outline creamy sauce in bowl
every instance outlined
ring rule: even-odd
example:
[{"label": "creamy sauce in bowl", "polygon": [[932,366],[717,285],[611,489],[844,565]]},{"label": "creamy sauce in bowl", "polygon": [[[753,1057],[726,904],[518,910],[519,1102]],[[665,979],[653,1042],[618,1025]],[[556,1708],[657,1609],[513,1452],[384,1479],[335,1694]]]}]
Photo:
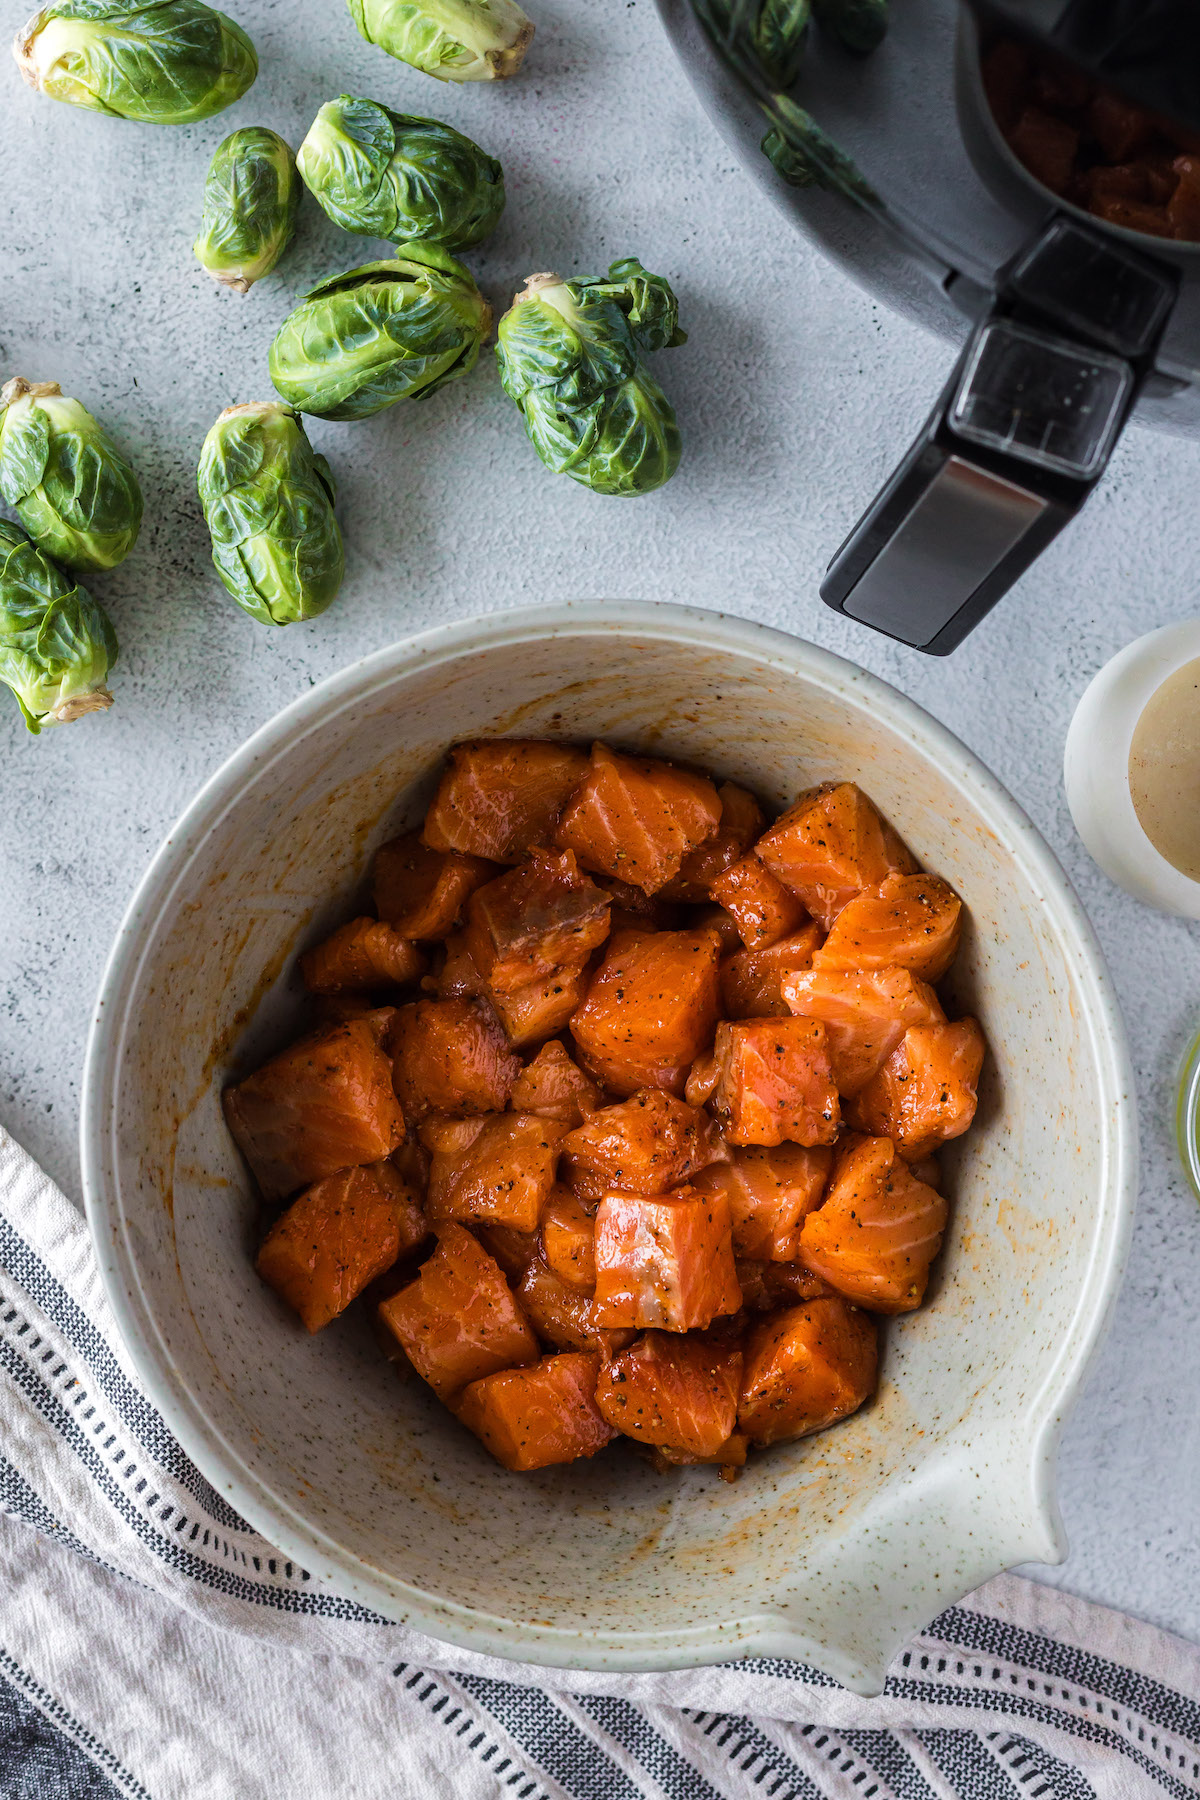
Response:
[{"label": "creamy sauce in bowl", "polygon": [[1200,657],[1175,670],[1152,694],[1138,718],[1130,744],[1128,767],[1130,792],[1138,822],[1155,849],[1183,875],[1200,882]]}]

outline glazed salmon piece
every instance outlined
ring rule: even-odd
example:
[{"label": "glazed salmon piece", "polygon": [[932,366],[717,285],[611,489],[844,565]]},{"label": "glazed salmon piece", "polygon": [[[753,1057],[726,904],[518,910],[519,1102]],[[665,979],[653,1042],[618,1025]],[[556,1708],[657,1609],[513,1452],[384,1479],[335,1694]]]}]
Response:
[{"label": "glazed salmon piece", "polygon": [[939,1251],[947,1216],[946,1200],[914,1177],[888,1138],[849,1136],[839,1151],[828,1195],[823,1205],[806,1220],[800,1237],[804,1262],[840,1293],[875,1312],[898,1313],[916,1309],[923,1298],[931,1262]]},{"label": "glazed salmon piece", "polygon": [[785,1143],[773,1147],[753,1146],[736,1149],[729,1163],[708,1168],[694,1179],[694,1186],[705,1192],[722,1192],[729,1201],[734,1257],[791,1263],[800,1257],[800,1231],[805,1218],[821,1203],[832,1165],[833,1149]]},{"label": "glazed salmon piece", "polygon": [[722,1195],[707,1194],[686,1187],[658,1197],[614,1194],[606,1197],[597,1211],[595,1245],[596,1268],[595,1317],[599,1324],[612,1327],[659,1328],[678,1332],[707,1327],[716,1318],[739,1311],[741,1299],[734,1269],[728,1200]]},{"label": "glazed salmon piece", "polygon": [[511,1050],[493,1010],[483,1001],[448,998],[419,1000],[398,1010],[392,1034],[395,1090],[409,1120],[416,1122],[433,1113],[464,1115],[503,1110],[522,1064]]},{"label": "glazed salmon piece", "polygon": [[814,968],[862,971],[897,966],[908,968],[914,975],[929,983],[942,979],[954,959],[960,939],[962,903],[947,882],[926,874],[902,874],[889,876],[874,894],[859,894],[845,905],[813,961]]},{"label": "glazed salmon piece", "polygon": [[594,1455],[616,1436],[595,1405],[594,1392],[600,1361],[596,1353],[573,1352],[543,1357],[534,1367],[509,1370],[477,1381],[464,1391],[454,1409],[457,1416],[505,1468],[521,1473]]},{"label": "glazed salmon piece", "polygon": [[559,1120],[570,1128],[580,1125],[600,1104],[599,1087],[578,1066],[560,1041],[555,1039],[543,1045],[518,1076],[512,1088],[510,1103],[515,1110]]},{"label": "glazed salmon piece", "polygon": [[697,1333],[679,1334],[650,1330],[600,1370],[595,1403],[612,1428],[640,1442],[698,1457],[713,1455],[727,1443],[736,1426],[743,1362],[741,1348]]},{"label": "glazed salmon piece", "polygon": [[719,1080],[720,1070],[715,1054],[709,1050],[696,1059],[689,1070],[685,1084],[685,1099],[691,1107],[702,1108],[711,1097]]},{"label": "glazed salmon piece", "polygon": [[441,998],[479,998],[485,994],[485,984],[466,947],[464,934],[460,931],[451,933],[444,941],[442,959],[436,975],[422,981],[422,989]]},{"label": "glazed salmon piece", "polygon": [[874,1077],[912,1025],[941,1023],[945,1017],[933,988],[902,966],[853,972],[823,967],[786,976],[780,984],[783,997],[794,1014],[819,1020],[825,1025],[830,1061],[838,1091],[844,1097],[856,1096]]},{"label": "glazed salmon piece", "polygon": [[488,993],[491,1003],[512,1049],[522,1049],[541,1042],[566,1028],[571,1018],[587,998],[592,965],[589,961],[561,967],[548,975],[539,977],[524,987],[503,993]]},{"label": "glazed salmon piece", "polygon": [[712,885],[711,895],[734,919],[744,946],[749,950],[762,949],[795,935],[808,920],[807,910],[797,896],[784,886],[758,856],[751,853],[731,865]]},{"label": "glazed salmon piece", "polygon": [[582,873],[572,852],[534,849],[525,863],[477,889],[468,902],[464,941],[476,968],[494,994],[514,992],[554,973],[564,965],[580,966],[609,935],[609,896]]},{"label": "glazed salmon piece", "polygon": [[818,1297],[825,1297],[835,1292],[831,1284],[801,1263],[765,1261],[738,1257],[734,1263],[745,1309],[749,1313],[773,1312]]},{"label": "glazed salmon piece", "polygon": [[281,1199],[344,1168],[377,1162],[390,1154],[405,1138],[404,1116],[392,1087],[390,1062],[379,1044],[379,1020],[391,1013],[366,1015],[300,1040],[243,1081],[226,1089],[222,1099],[229,1128],[267,1200]]},{"label": "glazed salmon piece", "polygon": [[634,1339],[633,1331],[605,1329],[596,1323],[592,1296],[567,1283],[537,1254],[522,1273],[517,1293],[522,1307],[543,1344],[552,1349],[565,1350],[578,1349],[598,1351],[605,1362]]},{"label": "glazed salmon piece", "polygon": [[416,1370],[443,1400],[449,1400],[468,1384],[499,1370],[537,1361],[539,1345],[498,1264],[463,1226],[451,1223],[438,1228],[438,1245],[416,1279],[379,1307],[380,1324],[392,1333]]},{"label": "glazed salmon piece", "polygon": [[732,783],[724,783],[717,790],[720,807],[720,821],[715,833],[684,857],[678,875],[662,889],[663,898],[698,905],[708,900],[712,883],[745,854],[764,828],[764,814],[754,794]]},{"label": "glazed salmon piece", "polygon": [[472,892],[497,874],[497,864],[479,857],[429,848],[416,830],[384,844],[376,853],[372,874],[373,898],[378,917],[405,937],[430,941],[444,938],[456,925]]},{"label": "glazed salmon piece", "polygon": [[919,1161],[935,1152],[941,1144],[963,1134],[973,1122],[977,1104],[977,1088],[985,1052],[984,1038],[976,1019],[966,1018],[952,1023],[912,1026],[875,1076],[848,1106],[848,1119],[858,1130],[891,1138],[908,1161]]},{"label": "glazed salmon piece", "polygon": [[277,1219],[260,1248],[256,1264],[259,1274],[300,1317],[307,1330],[313,1334],[336,1317],[374,1280],[425,1239],[429,1229],[419,1204],[388,1161],[342,1171],[310,1187]]},{"label": "glazed salmon piece", "polygon": [[519,1282],[528,1267],[539,1253],[541,1240],[538,1232],[524,1232],[502,1225],[480,1223],[472,1227],[473,1233],[512,1281]]},{"label": "glazed salmon piece", "polygon": [[592,747],[589,770],[558,825],[554,840],[560,848],[572,850],[584,868],[619,879],[654,895],[678,874],[684,858],[718,830],[722,806],[712,781],[661,761],[620,756],[599,742]]},{"label": "glazed salmon piece", "polygon": [[627,932],[612,936],[584,1001],[569,1024],[586,1070],[617,1094],[628,1096],[645,1087],[659,1087],[681,1095],[691,1063],[711,1043],[718,1012],[719,947],[716,935],[706,932]]},{"label": "glazed salmon piece", "polygon": [[433,1151],[427,1207],[431,1223],[453,1220],[505,1225],[522,1232],[536,1232],[542,1209],[553,1187],[560,1142],[566,1127],[535,1115],[504,1113],[451,1122],[439,1141],[423,1130],[423,1140]]},{"label": "glazed salmon piece", "polygon": [[908,851],[861,790],[851,783],[828,783],[807,792],[758,840],[757,854],[780,882],[798,897],[826,932],[842,909],[860,891],[877,889],[892,871],[909,872],[917,866]]},{"label": "glazed salmon piece", "polygon": [[683,908],[669,900],[662,894],[649,895],[627,882],[597,874],[593,877],[597,885],[609,896],[611,931],[630,929],[674,930],[679,927]]},{"label": "glazed salmon piece", "polygon": [[734,1432],[714,1453],[701,1456],[686,1453],[662,1446],[656,1446],[652,1460],[659,1473],[671,1473],[675,1468],[698,1465],[718,1465],[723,1479],[736,1480],[737,1472],[746,1465],[749,1441],[743,1432]]},{"label": "glazed salmon piece", "polygon": [[788,1017],[720,1023],[713,1048],[720,1072],[712,1103],[730,1145],[778,1145],[786,1140],[808,1146],[833,1143],[840,1125],[840,1104],[830,1065],[824,1026],[813,1020]]},{"label": "glazed salmon piece", "polygon": [[754,1444],[763,1446],[800,1437],[824,1428],[855,1412],[875,1389],[877,1368],[877,1336],[874,1321],[839,1297],[819,1298],[760,1320],[747,1332],[738,1424]]},{"label": "glazed salmon piece", "polygon": [[361,992],[388,985],[408,985],[421,977],[426,959],[416,944],[403,937],[386,923],[364,917],[345,924],[324,941],[301,956],[299,964],[302,979],[310,992],[326,995]]},{"label": "glazed salmon piece", "polygon": [[595,1204],[612,1190],[653,1196],[678,1186],[714,1162],[729,1160],[729,1152],[709,1115],[659,1089],[645,1089],[619,1105],[601,1108],[563,1140],[562,1178],[582,1200]]},{"label": "glazed salmon piece", "polygon": [[457,851],[504,864],[518,864],[535,845],[550,844],[563,809],[590,768],[587,755],[577,748],[530,740],[498,739],[469,741],[453,748],[423,827],[423,841],[433,849]]},{"label": "glazed salmon piece", "polygon": [[590,1296],[594,1292],[596,1280],[595,1244],[595,1219],[568,1188],[558,1187],[552,1193],[542,1210],[540,1231],[542,1250],[546,1264],[568,1286]]},{"label": "glazed salmon piece", "polygon": [[785,978],[810,968],[823,939],[823,932],[813,921],[766,948],[738,950],[721,962],[721,1007],[727,1017],[735,1019],[787,1016],[790,1009],[783,996],[782,985]]}]

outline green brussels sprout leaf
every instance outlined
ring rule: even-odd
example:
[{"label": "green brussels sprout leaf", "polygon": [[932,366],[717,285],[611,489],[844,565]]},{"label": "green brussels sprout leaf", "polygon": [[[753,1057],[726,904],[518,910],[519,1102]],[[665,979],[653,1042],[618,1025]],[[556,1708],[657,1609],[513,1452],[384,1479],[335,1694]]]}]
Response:
[{"label": "green brussels sprout leaf", "polygon": [[293,236],[302,191],[290,145],[275,132],[263,127],[246,127],[228,136],[216,150],[206,180],[200,233],[193,248],[197,259],[215,281],[245,295],[254,283],[272,271]]},{"label": "green brussels sprout leaf", "polygon": [[349,11],[359,32],[368,41],[395,57],[441,80],[461,82],[507,78],[518,71],[535,30],[532,23],[515,0],[348,0]]},{"label": "green brussels sprout leaf", "polygon": [[117,637],[103,608],[42,553],[18,524],[0,519],[0,680],[14,692],[29,730],[36,735],[46,725],[68,723],[113,704],[105,680],[118,655]]},{"label": "green brussels sprout leaf", "polygon": [[144,503],[135,473],[94,418],[78,401],[64,397],[57,383],[31,383],[17,377],[0,389],[0,494],[15,509],[22,524],[41,550],[71,570],[108,570],[122,561],[138,539]]}]

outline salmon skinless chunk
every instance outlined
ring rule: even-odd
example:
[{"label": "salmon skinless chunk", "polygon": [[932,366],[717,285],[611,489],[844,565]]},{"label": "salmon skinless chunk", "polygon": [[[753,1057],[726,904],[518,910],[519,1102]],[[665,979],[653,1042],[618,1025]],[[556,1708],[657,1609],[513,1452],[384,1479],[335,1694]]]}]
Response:
[{"label": "salmon skinless chunk", "polygon": [[571,1128],[580,1125],[600,1104],[600,1089],[578,1066],[562,1043],[555,1039],[543,1045],[518,1076],[513,1086],[510,1099],[513,1109],[559,1120]]},{"label": "salmon skinless chunk", "polygon": [[441,965],[435,976],[425,978],[421,984],[422,990],[439,998],[479,998],[485,993],[485,985],[466,947],[464,935],[461,931],[448,935],[443,944],[444,955]]},{"label": "salmon skinless chunk", "polygon": [[555,841],[561,848],[573,850],[583,868],[625,881],[651,895],[678,875],[684,857],[716,832],[721,818],[721,803],[712,781],[662,762],[619,755],[600,743],[593,745],[588,773],[558,825]]},{"label": "salmon skinless chunk", "polygon": [[766,1261],[737,1257],[735,1266],[745,1308],[748,1313],[772,1312],[813,1298],[829,1296],[836,1291],[824,1278],[815,1274],[802,1263]]},{"label": "salmon skinless chunk", "polygon": [[532,1115],[505,1113],[449,1123],[452,1131],[470,1137],[439,1150],[423,1132],[423,1139],[433,1150],[427,1205],[429,1217],[435,1225],[445,1220],[474,1221],[508,1226],[523,1233],[536,1232],[543,1206],[554,1185],[559,1142],[566,1129],[559,1123]]},{"label": "salmon skinless chunk", "polygon": [[527,862],[477,889],[468,903],[464,941],[474,963],[493,994],[512,992],[550,975],[567,963],[579,967],[608,936],[610,897],[581,873],[573,853],[534,849]]},{"label": "salmon skinless chunk", "polygon": [[652,1195],[677,1187],[714,1162],[728,1161],[730,1154],[711,1118],[706,1113],[659,1089],[646,1089],[618,1105],[598,1110],[563,1141],[562,1178],[582,1200],[596,1203],[610,1190]]},{"label": "salmon skinless chunk", "polygon": [[611,937],[603,962],[592,978],[586,1000],[571,1018],[570,1028],[587,1071],[616,1093],[627,1096],[644,1087],[660,1087],[681,1096],[691,1063],[711,1044],[717,1018],[719,979],[719,943],[713,932],[626,932]]},{"label": "salmon skinless chunk", "polygon": [[697,1465],[718,1465],[722,1479],[735,1480],[739,1470],[746,1465],[749,1442],[744,1433],[734,1432],[718,1450],[709,1455],[699,1456],[656,1445],[651,1461],[660,1474],[672,1473],[676,1468]]},{"label": "salmon skinless chunk", "polygon": [[479,1223],[472,1227],[473,1233],[510,1279],[518,1283],[533,1260],[538,1256],[540,1249],[540,1233],[519,1231],[504,1225]]},{"label": "salmon skinless chunk", "polygon": [[699,905],[709,898],[711,886],[729,867],[745,855],[764,827],[765,821],[762,809],[754,795],[733,783],[724,783],[717,790],[721,807],[720,822],[716,832],[683,858],[679,873],[662,891],[663,898]]},{"label": "salmon skinless chunk", "polygon": [[724,1193],[729,1203],[735,1257],[789,1263],[799,1259],[801,1227],[806,1217],[821,1204],[833,1161],[833,1148],[784,1143],[774,1147],[754,1146],[736,1149],[729,1163],[708,1168],[693,1181],[700,1191]]},{"label": "salmon skinless chunk", "polygon": [[392,1085],[390,1064],[378,1041],[376,1015],[366,1015],[301,1040],[241,1082],[225,1090],[223,1100],[227,1123],[266,1200],[278,1200],[343,1168],[381,1161],[403,1142],[406,1124]]},{"label": "salmon skinless chunk", "polygon": [[528,740],[498,739],[463,743],[453,748],[423,829],[423,841],[433,849],[453,850],[507,864],[518,864],[535,845],[551,844],[560,815],[589,769],[588,755],[575,747]]},{"label": "salmon skinless chunk", "polygon": [[740,1310],[741,1297],[734,1269],[728,1200],[723,1196],[683,1188],[659,1197],[608,1195],[596,1215],[596,1271],[595,1320],[604,1326],[666,1329],[679,1332],[706,1328],[714,1319]]},{"label": "salmon skinless chunk", "polygon": [[848,1106],[848,1121],[862,1131],[891,1138],[907,1161],[919,1161],[935,1152],[940,1145],[963,1134],[973,1122],[977,1104],[977,1088],[985,1052],[984,1037],[976,1019],[966,1018],[952,1023],[912,1026],[875,1076]]},{"label": "salmon skinless chunk", "polygon": [[454,1409],[459,1420],[472,1431],[503,1466],[517,1473],[593,1456],[617,1435],[596,1407],[594,1395],[600,1367],[599,1354],[592,1352],[570,1352],[545,1357],[533,1367],[509,1370],[477,1381],[462,1393]]},{"label": "salmon skinless chunk", "polygon": [[398,1010],[392,1034],[395,1089],[409,1119],[416,1122],[432,1113],[462,1115],[503,1110],[522,1064],[511,1050],[493,1011],[484,1002],[450,998],[420,1000]]},{"label": "salmon skinless chunk", "polygon": [[563,966],[548,975],[537,977],[527,985],[505,992],[488,992],[488,996],[512,1049],[520,1049],[541,1042],[566,1028],[572,1017],[586,999],[590,981],[591,965],[587,961]]},{"label": "salmon skinless chunk", "polygon": [[522,1274],[517,1292],[521,1306],[543,1344],[555,1350],[598,1350],[605,1361],[633,1340],[633,1331],[604,1329],[596,1323],[592,1296],[564,1281],[539,1255],[535,1255]]},{"label": "salmon skinless chunk", "polygon": [[256,1266],[261,1276],[296,1313],[309,1333],[315,1333],[336,1317],[374,1280],[428,1236],[428,1226],[408,1187],[388,1161],[342,1171],[314,1185],[292,1203],[271,1228],[259,1252]]},{"label": "salmon skinless chunk", "polygon": [[765,948],[739,950],[721,963],[721,1004],[726,1015],[733,1019],[787,1016],[790,1009],[781,989],[785,978],[810,968],[824,936],[819,926],[810,921],[794,933]]},{"label": "salmon skinless chunk", "polygon": [[917,866],[909,853],[863,792],[852,783],[828,784],[809,791],[759,839],[756,853],[782,884],[798,896],[826,932],[842,908],[860,892],[877,888],[891,872],[911,872]]},{"label": "salmon skinless chunk", "polygon": [[392,1333],[416,1370],[442,1399],[451,1399],[465,1385],[497,1370],[536,1361],[539,1353],[538,1342],[497,1263],[463,1226],[448,1223],[438,1228],[438,1246],[415,1280],[378,1308],[381,1326]]},{"label": "salmon skinless chunk", "polygon": [[957,952],[961,929],[962,902],[945,881],[925,873],[889,876],[875,894],[860,894],[846,904],[814,959],[813,968],[861,971],[896,966],[905,967],[925,982],[936,982],[947,972]]},{"label": "salmon skinless chunk", "polygon": [[409,984],[417,980],[425,968],[425,957],[418,947],[385,923],[365,917],[350,921],[300,958],[300,975],[310,992],[326,995],[369,991],[380,986]]},{"label": "salmon skinless chunk", "polygon": [[916,1309],[923,1299],[931,1263],[940,1248],[947,1215],[946,1201],[930,1187],[915,1178],[888,1138],[848,1138],[839,1150],[826,1202],[804,1222],[801,1239],[804,1262],[840,1293],[871,1310],[892,1314]]},{"label": "salmon skinless chunk", "polygon": [[677,1334],[650,1330],[599,1372],[595,1403],[613,1428],[637,1441],[699,1457],[714,1455],[725,1445],[736,1427],[743,1361],[740,1347],[700,1333]]},{"label": "salmon skinless chunk", "polygon": [[945,1017],[933,988],[902,967],[853,972],[822,968],[787,976],[781,984],[783,995],[794,1014],[819,1020],[825,1025],[826,1039],[835,1082],[842,1097],[855,1096],[872,1080],[912,1025],[941,1023]]},{"label": "salmon skinless chunk", "polygon": [[496,863],[473,856],[432,849],[423,843],[420,832],[413,831],[382,846],[376,853],[373,868],[373,898],[378,917],[406,937],[424,940],[444,939],[454,928],[471,893],[498,873]]},{"label": "salmon skinless chunk", "polygon": [[738,1422],[754,1444],[763,1445],[792,1439],[817,1431],[855,1412],[875,1389],[878,1351],[875,1321],[836,1296],[816,1299],[756,1322],[747,1334],[744,1350],[744,1370]]},{"label": "salmon skinless chunk", "polygon": [[720,1072],[712,1103],[731,1145],[777,1145],[788,1140],[807,1146],[833,1143],[840,1125],[840,1104],[830,1065],[824,1026],[813,1020],[788,1017],[720,1023],[713,1048]]},{"label": "salmon skinless chunk", "polygon": [[594,1292],[596,1280],[595,1247],[595,1219],[569,1189],[559,1186],[554,1190],[542,1211],[540,1232],[543,1256],[548,1267],[569,1286],[590,1295]]},{"label": "salmon skinless chunk", "polygon": [[727,910],[736,922],[743,944],[750,950],[765,948],[795,934],[809,919],[802,901],[778,880],[757,855],[751,853],[733,864],[711,885],[712,898]]}]

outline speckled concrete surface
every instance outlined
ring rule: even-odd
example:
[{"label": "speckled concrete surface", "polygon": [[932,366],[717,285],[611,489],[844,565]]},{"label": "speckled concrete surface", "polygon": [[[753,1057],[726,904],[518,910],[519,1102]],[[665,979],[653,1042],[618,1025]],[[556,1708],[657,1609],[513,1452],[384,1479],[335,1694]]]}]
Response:
[{"label": "speckled concrete surface", "polygon": [[[1200,1337],[1192,1316],[1200,1283],[1200,1214],[1175,1164],[1171,1130],[1175,1065],[1200,1016],[1196,928],[1148,913],[1109,885],[1077,842],[1061,790],[1061,748],[1074,702],[1097,667],[1136,634],[1194,613],[1200,550],[1200,447],[1133,432],[1086,513],[950,662],[930,661],[834,618],[815,593],[826,560],[919,421],[949,362],[946,350],[882,311],[790,234],[711,132],[662,39],[649,0],[538,0],[538,37],[523,78],[494,90],[440,87],[362,44],[337,1],[243,0],[234,9],[258,43],[263,74],[239,106],[202,126],[167,131],[99,119],[36,98],[0,67],[0,135],[7,213],[0,281],[0,370],[59,381],[93,407],[134,458],[147,494],[147,523],[135,555],[94,587],[110,606],[123,642],[111,714],[31,740],[11,707],[0,711],[5,783],[0,823],[0,1119],[77,1198],[76,1130],[85,1018],[122,908],[160,838],[203,780],[246,735],[305,687],[360,655],[428,623],[552,597],[621,596],[684,600],[761,619],[852,656],[917,698],[968,742],[1013,790],[1062,857],[1098,927],[1126,1010],[1143,1109],[1143,1195],[1130,1266],[1112,1330],[1064,1439],[1061,1488],[1071,1559],[1049,1579],[1199,1638]],[[319,103],[342,88],[450,119],[503,159],[511,198],[500,232],[473,260],[482,287],[501,305],[532,268],[591,273],[631,250],[676,283],[689,344],[658,359],[685,431],[686,462],[668,490],[634,504],[599,498],[542,471],[485,359],[472,377],[417,407],[400,406],[366,424],[314,426],[340,480],[350,576],[335,611],[313,625],[270,634],[239,614],[212,574],[192,476],[203,433],[226,403],[269,396],[265,355],[277,321],[312,278],[368,258],[310,204],[284,267],[245,299],[217,294],[189,256],[208,155],[235,125],[266,122],[298,142]]]}]

